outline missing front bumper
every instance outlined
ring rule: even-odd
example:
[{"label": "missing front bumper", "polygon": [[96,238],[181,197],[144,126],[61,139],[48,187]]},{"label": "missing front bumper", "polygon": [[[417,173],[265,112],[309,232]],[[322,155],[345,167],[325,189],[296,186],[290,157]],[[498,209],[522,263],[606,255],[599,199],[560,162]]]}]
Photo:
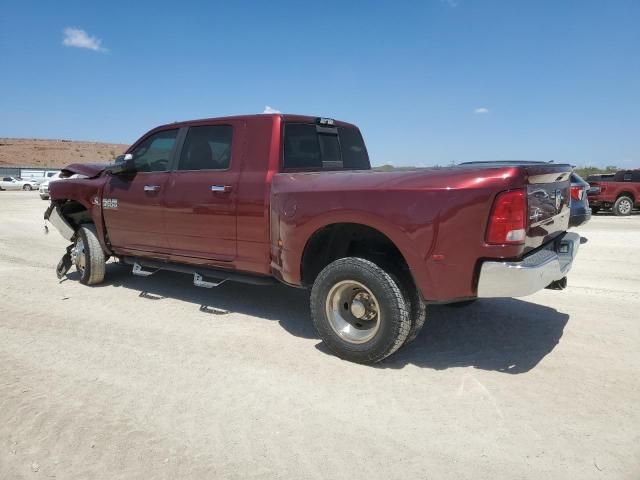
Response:
[{"label": "missing front bumper", "polygon": [[62,216],[59,211],[59,208],[52,204],[51,204],[45,213],[44,218],[50,222],[66,240],[72,241],[75,234],[75,230],[71,226]]},{"label": "missing front bumper", "polygon": [[485,261],[482,265],[479,278],[477,296],[485,298],[520,297],[532,294],[564,278],[571,268],[581,242],[578,234],[571,232],[554,241],[549,248],[542,249],[516,262]]}]

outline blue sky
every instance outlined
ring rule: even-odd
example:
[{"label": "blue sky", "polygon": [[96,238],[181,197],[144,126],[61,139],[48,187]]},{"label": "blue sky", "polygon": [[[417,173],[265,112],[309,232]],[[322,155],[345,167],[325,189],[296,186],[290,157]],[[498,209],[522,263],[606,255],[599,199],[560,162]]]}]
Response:
[{"label": "blue sky", "polygon": [[640,166],[640,1],[634,0],[425,0],[409,2],[285,1],[164,2],[160,1],[96,2],[5,0],[0,16],[0,136],[131,142],[157,124],[193,118],[260,112],[268,105],[283,112],[330,116],[360,125],[374,163],[427,165],[486,159],[525,159],[567,161],[576,164]]}]

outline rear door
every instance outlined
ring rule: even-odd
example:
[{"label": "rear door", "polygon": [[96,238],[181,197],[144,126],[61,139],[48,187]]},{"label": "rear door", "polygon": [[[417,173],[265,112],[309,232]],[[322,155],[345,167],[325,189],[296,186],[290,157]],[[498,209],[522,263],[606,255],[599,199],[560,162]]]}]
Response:
[{"label": "rear door", "polygon": [[174,255],[185,257],[231,262],[236,257],[237,245],[237,202],[238,180],[242,162],[242,135],[245,123],[241,121],[221,121],[189,127],[174,169],[168,183],[165,196],[166,212],[166,230],[168,243]]},{"label": "rear door", "polygon": [[164,228],[164,208],[163,199],[170,174],[170,169],[176,149],[179,129],[175,128],[154,133],[143,139],[132,151],[136,172],[112,176],[104,187],[102,203],[104,218],[111,244],[115,247],[139,252],[162,253],[168,251],[168,244]]}]

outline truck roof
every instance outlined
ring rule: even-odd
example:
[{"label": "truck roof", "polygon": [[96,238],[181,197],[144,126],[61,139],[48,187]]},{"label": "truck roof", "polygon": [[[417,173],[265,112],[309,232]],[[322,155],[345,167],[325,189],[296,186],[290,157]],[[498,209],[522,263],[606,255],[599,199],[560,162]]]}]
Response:
[{"label": "truck roof", "polygon": [[[204,123],[212,121],[237,120],[243,120],[248,121],[260,119],[264,119],[266,117],[279,117],[285,122],[315,123],[318,118],[331,118],[329,117],[325,117],[294,114],[272,113],[268,113],[266,114],[253,114],[206,118],[172,122],[159,126],[153,129],[154,130],[162,129],[170,127],[180,127]],[[339,126],[357,128],[356,125],[347,122],[336,120],[334,120],[334,124]]]}]

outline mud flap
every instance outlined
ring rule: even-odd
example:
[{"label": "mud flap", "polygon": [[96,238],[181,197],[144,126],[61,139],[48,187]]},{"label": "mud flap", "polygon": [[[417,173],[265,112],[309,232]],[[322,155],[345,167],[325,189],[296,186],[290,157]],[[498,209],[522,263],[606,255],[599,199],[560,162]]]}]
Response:
[{"label": "mud flap", "polygon": [[62,279],[71,267],[72,265],[71,255],[71,251],[74,245],[72,244],[67,247],[66,252],[62,257],[58,263],[56,270],[57,278]]}]

